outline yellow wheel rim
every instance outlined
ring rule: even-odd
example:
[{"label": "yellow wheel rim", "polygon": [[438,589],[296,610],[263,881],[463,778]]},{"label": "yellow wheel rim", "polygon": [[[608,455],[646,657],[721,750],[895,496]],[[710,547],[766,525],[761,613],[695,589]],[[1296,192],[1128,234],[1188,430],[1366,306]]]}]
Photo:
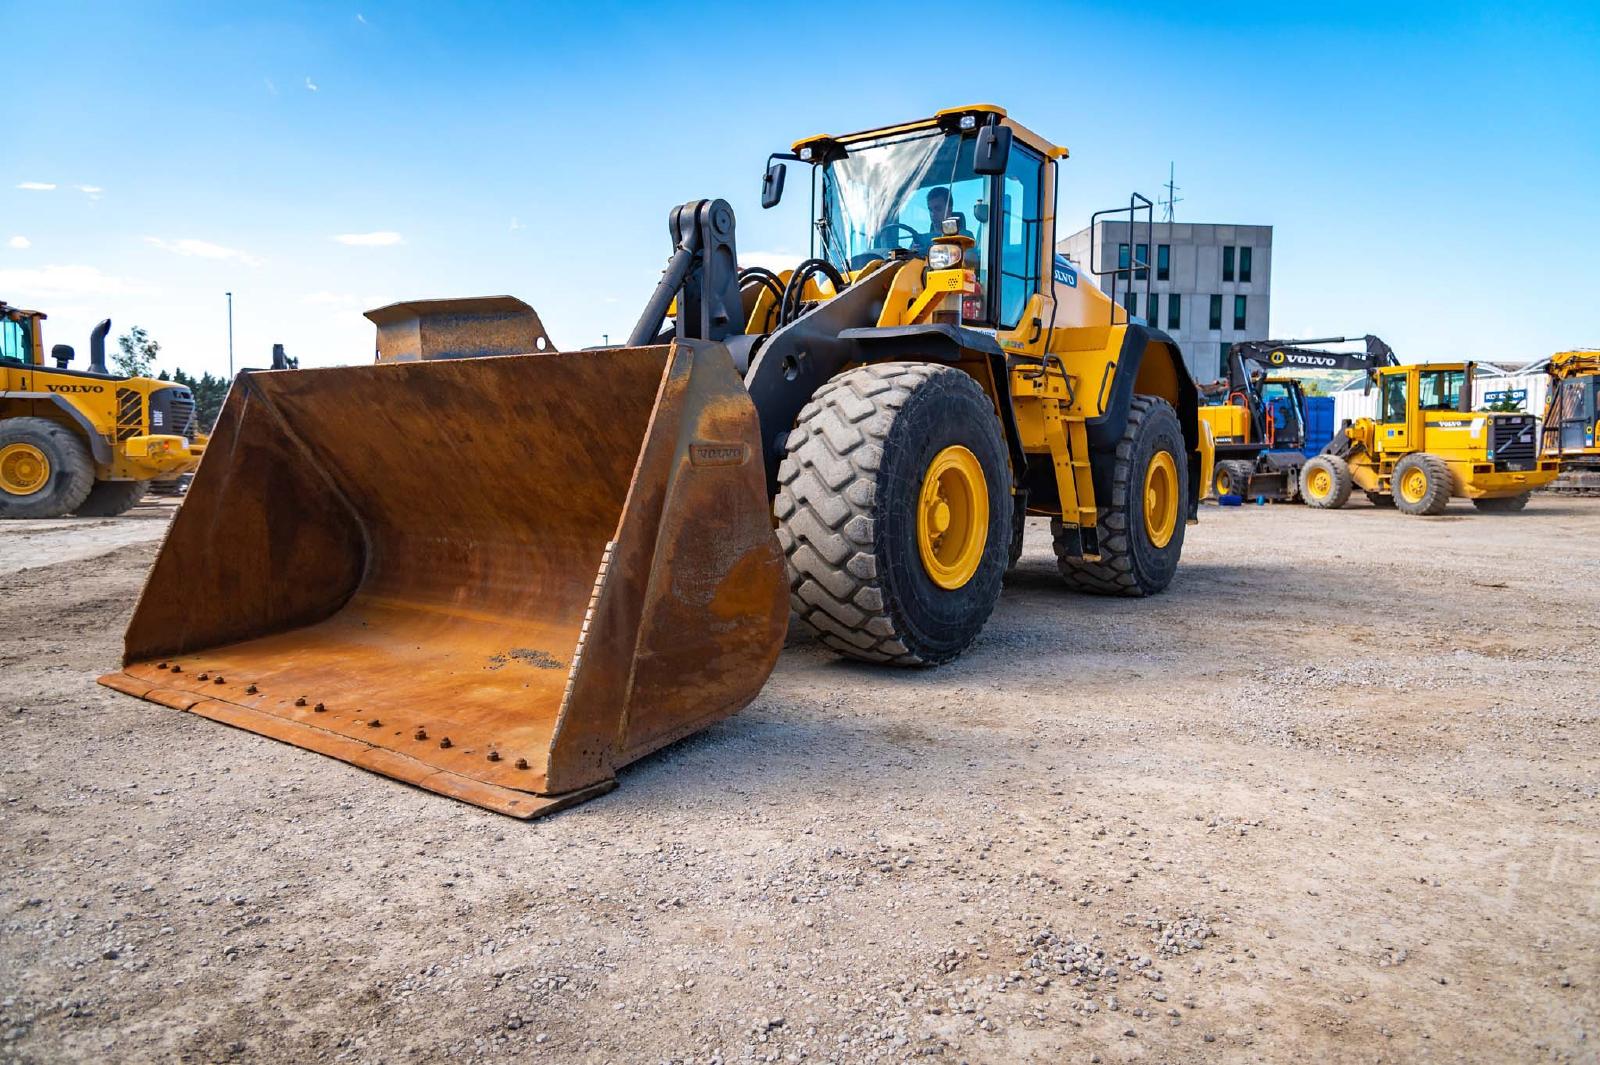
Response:
[{"label": "yellow wheel rim", "polygon": [[917,515],[918,546],[924,569],[937,586],[953,590],[964,586],[978,569],[986,545],[989,516],[988,492],[983,470],[975,455],[965,447],[956,445],[944,449],[935,456],[924,477],[919,499]]},{"label": "yellow wheel rim", "polygon": [[1426,496],[1428,489],[1428,479],[1426,473],[1419,468],[1412,468],[1405,473],[1402,478],[1400,488],[1402,496],[1410,503],[1418,503]]},{"label": "yellow wheel rim", "polygon": [[12,443],[0,449],[0,489],[13,496],[28,496],[42,490],[50,479],[51,467],[48,457],[37,447],[24,443]]},{"label": "yellow wheel rim", "polygon": [[1224,495],[1233,494],[1233,489],[1232,478],[1229,472],[1223,470],[1218,472],[1216,479],[1219,495]]},{"label": "yellow wheel rim", "polygon": [[1324,469],[1319,468],[1311,471],[1307,480],[1308,492],[1316,498],[1324,498],[1330,495],[1332,491],[1333,481],[1332,476]]},{"label": "yellow wheel rim", "polygon": [[1144,524],[1149,541],[1157,548],[1164,548],[1170,541],[1177,526],[1179,505],[1179,482],[1175,460],[1169,451],[1159,451],[1153,456],[1147,469],[1144,484]]}]

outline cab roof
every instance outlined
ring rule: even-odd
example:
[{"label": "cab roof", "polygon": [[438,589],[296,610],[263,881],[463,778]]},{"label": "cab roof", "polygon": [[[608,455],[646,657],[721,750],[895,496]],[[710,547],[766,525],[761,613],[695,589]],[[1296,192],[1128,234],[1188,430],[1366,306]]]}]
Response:
[{"label": "cab roof", "polygon": [[1013,138],[1052,159],[1068,157],[1068,149],[1054,144],[1008,117],[1005,109],[994,104],[978,103],[940,110],[932,116],[908,122],[838,135],[819,134],[794,142],[793,149],[798,153],[802,148],[832,144],[847,147],[851,144],[897,134],[936,129],[956,130],[963,117],[970,116],[981,122],[992,115],[1013,131]]}]

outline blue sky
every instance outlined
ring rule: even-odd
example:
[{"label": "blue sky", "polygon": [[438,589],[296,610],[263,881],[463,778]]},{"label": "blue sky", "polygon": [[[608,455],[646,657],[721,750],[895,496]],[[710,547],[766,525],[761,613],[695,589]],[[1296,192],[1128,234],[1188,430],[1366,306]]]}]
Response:
[{"label": "blue sky", "polygon": [[1062,234],[1138,189],[1155,198],[1173,160],[1182,188],[1178,219],[1275,225],[1272,326],[1275,336],[1376,331],[1408,358],[1533,358],[1600,339],[1600,5],[1303,5],[1013,5],[922,8],[909,17],[860,5],[674,8],[630,3],[563,5],[0,3],[12,49],[5,96],[8,151],[0,165],[0,298],[50,311],[47,340],[79,346],[98,317],[144,326],[164,345],[163,367],[226,369],[225,290],[234,291],[237,363],[263,366],[275,340],[310,366],[370,360],[373,333],[360,310],[402,298],[510,293],[534,304],[559,347],[577,347],[626,334],[665,259],[667,209],[692,197],[723,196],[734,204],[746,257],[796,255],[806,249],[805,196],[763,213],[756,198],[765,154],[807,134],[877,125],[972,101],[992,101],[1073,152],[1062,172]]}]

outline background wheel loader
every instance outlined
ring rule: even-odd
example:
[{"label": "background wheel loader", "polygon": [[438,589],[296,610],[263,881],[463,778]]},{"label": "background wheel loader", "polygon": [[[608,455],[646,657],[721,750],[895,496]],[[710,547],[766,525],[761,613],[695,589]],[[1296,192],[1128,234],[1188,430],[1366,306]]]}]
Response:
[{"label": "background wheel loader", "polygon": [[1201,401],[1200,418],[1211,427],[1216,452],[1215,473],[1209,488],[1213,496],[1234,495],[1291,502],[1299,498],[1301,469],[1306,461],[1306,406],[1303,385],[1289,371],[1368,370],[1395,364],[1394,352],[1380,339],[1370,334],[1363,337],[1363,352],[1335,351],[1310,345],[1343,343],[1354,338],[1334,337],[1300,340],[1247,341],[1234,344],[1230,349],[1227,378],[1200,387]]},{"label": "background wheel loader", "polygon": [[1376,506],[1395,506],[1408,515],[1442,514],[1451,497],[1468,497],[1479,510],[1501,512],[1521,510],[1532,492],[1556,477],[1559,463],[1539,456],[1536,419],[1524,413],[1473,410],[1474,378],[1472,363],[1395,365],[1373,371],[1372,378],[1380,392],[1378,419],[1363,418],[1341,428],[1321,453],[1305,465],[1300,476],[1303,499],[1314,508],[1343,507],[1355,485],[1363,488]]},{"label": "background wheel loader", "polygon": [[1139,325],[1054,253],[1056,168],[1066,153],[986,104],[863,133],[808,138],[767,161],[762,204],[778,203],[790,163],[806,166],[818,207],[812,257],[785,272],[737,268],[733,212],[723,200],[691,202],[671,211],[672,258],[624,348],[557,352],[531,309],[510,297],[401,303],[368,313],[378,328],[377,365],[242,374],[224,405],[211,449],[161,551],[127,632],[124,670],[101,681],[136,696],[240,726],[504,813],[530,818],[611,788],[617,767],[739,710],[760,691],[780,651],[791,607],[838,653],[867,661],[933,666],[970,646],[996,604],[1020,512],[1051,516],[1062,579],[1085,592],[1139,596],[1162,591],[1172,579],[1211,464],[1193,382],[1172,339]]},{"label": "background wheel loader", "polygon": [[194,398],[186,387],[152,379],[120,376],[107,371],[104,344],[112,323],[105,319],[92,331],[90,366],[86,372],[67,368],[76,355],[69,345],[59,344],[50,349],[54,366],[46,366],[42,334],[43,313],[0,304],[0,518],[51,518],[71,514],[100,517],[121,514],[137,503],[152,480],[180,475],[196,467],[205,446],[205,437],[197,432]]},{"label": "background wheel loader", "polygon": [[1544,458],[1560,461],[1562,473],[1548,490],[1565,494],[1600,496],[1600,350],[1574,350],[1551,356],[1546,368],[1550,381],[1543,420],[1541,453]]}]

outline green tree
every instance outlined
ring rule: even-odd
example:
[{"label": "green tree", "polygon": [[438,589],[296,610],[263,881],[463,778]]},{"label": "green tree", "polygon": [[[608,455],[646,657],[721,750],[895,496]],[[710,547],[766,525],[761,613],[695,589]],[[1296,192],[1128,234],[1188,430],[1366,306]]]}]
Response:
[{"label": "green tree", "polygon": [[144,328],[135,325],[117,340],[119,352],[111,357],[118,372],[131,377],[149,377],[161,347],[158,341],[151,339]]},{"label": "green tree", "polygon": [[174,371],[172,379],[177,383],[189,388],[195,399],[197,419],[203,432],[210,433],[213,429],[229,387],[228,379],[207,372],[197,379],[179,369]]}]

